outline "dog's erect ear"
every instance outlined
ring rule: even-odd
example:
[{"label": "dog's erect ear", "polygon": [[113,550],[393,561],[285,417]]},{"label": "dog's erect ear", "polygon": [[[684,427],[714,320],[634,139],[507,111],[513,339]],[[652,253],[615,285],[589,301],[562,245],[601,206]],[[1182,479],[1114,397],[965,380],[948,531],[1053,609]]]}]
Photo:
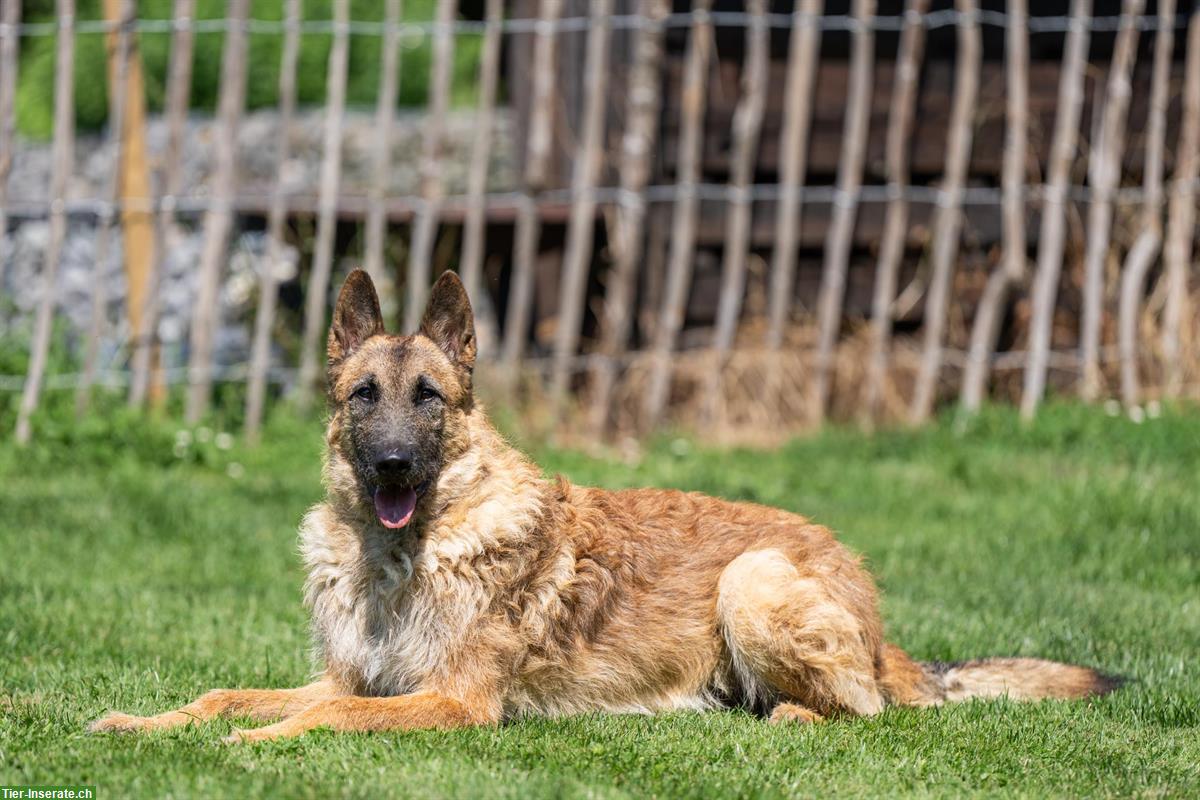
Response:
[{"label": "dog's erect ear", "polygon": [[334,311],[327,343],[327,356],[330,367],[337,364],[356,350],[370,337],[385,332],[379,301],[372,280],[365,271],[356,269],[349,274],[340,291]]},{"label": "dog's erect ear", "polygon": [[472,308],[466,290],[456,273],[448,271],[442,274],[433,287],[420,327],[419,332],[433,341],[468,378],[473,370],[476,354],[476,343]]}]

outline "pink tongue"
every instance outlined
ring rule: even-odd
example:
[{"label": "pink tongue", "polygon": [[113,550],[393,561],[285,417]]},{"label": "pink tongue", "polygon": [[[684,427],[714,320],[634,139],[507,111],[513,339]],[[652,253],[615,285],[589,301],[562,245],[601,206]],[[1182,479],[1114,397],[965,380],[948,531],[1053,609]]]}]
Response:
[{"label": "pink tongue", "polygon": [[379,520],[385,527],[393,529],[401,528],[408,524],[414,511],[417,498],[414,488],[401,488],[381,487],[375,491],[374,498],[375,507]]}]

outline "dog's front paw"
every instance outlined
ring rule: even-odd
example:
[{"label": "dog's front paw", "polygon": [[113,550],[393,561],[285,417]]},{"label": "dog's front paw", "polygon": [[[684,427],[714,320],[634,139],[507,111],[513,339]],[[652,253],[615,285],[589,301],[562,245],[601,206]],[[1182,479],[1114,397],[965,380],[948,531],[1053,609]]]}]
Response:
[{"label": "dog's front paw", "polygon": [[121,733],[146,731],[152,728],[153,724],[149,718],[137,716],[116,712],[96,720],[89,725],[87,729],[89,733]]}]

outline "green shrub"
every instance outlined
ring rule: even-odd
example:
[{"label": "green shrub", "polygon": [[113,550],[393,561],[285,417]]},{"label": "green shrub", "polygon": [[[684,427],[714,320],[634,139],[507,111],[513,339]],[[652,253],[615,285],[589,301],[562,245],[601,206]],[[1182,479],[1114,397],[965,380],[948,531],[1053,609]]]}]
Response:
[{"label": "green shrub", "polygon": [[[53,127],[55,56],[56,36],[39,35],[22,38],[16,120],[21,133],[33,138],[49,138]],[[75,106],[77,127],[81,130],[96,130],[104,125],[108,111],[104,35],[100,33],[77,33],[75,53]],[[248,38],[247,109],[276,105],[283,34],[251,33]],[[197,32],[194,42],[194,60],[190,104],[192,110],[212,113],[218,101],[223,32]],[[374,106],[379,78],[382,36],[351,35],[346,102],[352,106]],[[297,74],[297,92],[301,105],[321,105],[325,101],[327,64],[333,37],[327,34],[303,34]],[[406,35],[402,40],[399,73],[399,104],[419,107],[426,102],[432,47],[427,36]],[[147,103],[150,111],[160,111],[164,103],[172,35],[147,31],[139,36]],[[481,44],[478,34],[456,36],[452,77],[452,100],[457,104],[472,104]],[[285,4],[276,0],[251,0],[250,16],[256,20],[281,20]],[[367,0],[351,0],[351,18],[356,21],[381,21],[384,4]],[[53,0],[35,0],[24,5],[25,22],[52,22],[55,18]],[[171,0],[140,0],[139,15],[142,19],[170,19],[173,7]],[[403,5],[406,22],[432,20],[435,0],[408,0]],[[306,0],[302,5],[305,20],[331,20],[333,0]],[[227,5],[221,0],[197,0],[197,19],[223,18]],[[79,0],[78,20],[103,19],[101,0]]]}]

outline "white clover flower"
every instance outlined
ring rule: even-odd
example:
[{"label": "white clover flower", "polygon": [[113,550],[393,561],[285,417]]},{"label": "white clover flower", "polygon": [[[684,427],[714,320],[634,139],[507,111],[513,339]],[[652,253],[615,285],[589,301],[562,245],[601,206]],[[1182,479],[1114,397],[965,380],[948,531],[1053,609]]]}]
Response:
[{"label": "white clover flower", "polygon": [[211,429],[205,426],[201,426],[195,430],[195,440],[200,443],[208,443],[212,438],[213,433]]},{"label": "white clover flower", "polygon": [[245,476],[245,470],[244,466],[237,462],[230,462],[226,469],[227,475],[231,478],[237,480]]},{"label": "white clover flower", "polygon": [[227,450],[231,449],[234,443],[234,438],[229,432],[218,432],[215,437],[214,442],[217,448],[221,450]]}]

